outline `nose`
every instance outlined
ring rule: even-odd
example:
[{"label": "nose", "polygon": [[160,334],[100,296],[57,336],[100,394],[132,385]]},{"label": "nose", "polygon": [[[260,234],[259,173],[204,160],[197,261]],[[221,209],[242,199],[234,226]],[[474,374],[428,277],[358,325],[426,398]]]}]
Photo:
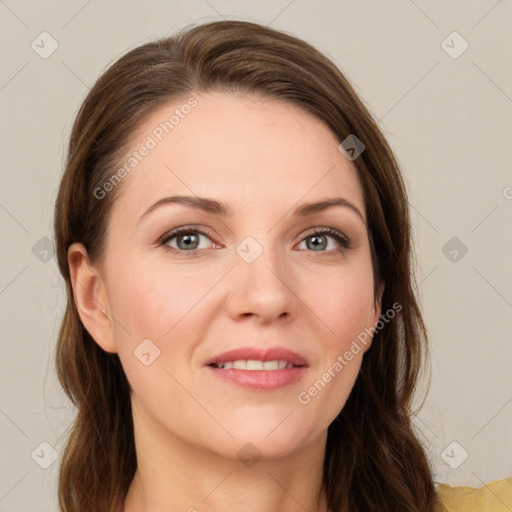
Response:
[{"label": "nose", "polygon": [[252,263],[250,258],[245,258],[243,248],[254,250],[250,243],[234,254],[235,262],[235,267],[230,273],[229,290],[227,294],[227,306],[228,314],[234,319],[238,320],[243,317],[253,317],[263,324],[280,319],[280,321],[289,320],[296,316],[298,307],[298,299],[293,285],[295,281],[292,267],[286,261],[286,255],[271,247],[267,244],[261,244],[262,251]]}]

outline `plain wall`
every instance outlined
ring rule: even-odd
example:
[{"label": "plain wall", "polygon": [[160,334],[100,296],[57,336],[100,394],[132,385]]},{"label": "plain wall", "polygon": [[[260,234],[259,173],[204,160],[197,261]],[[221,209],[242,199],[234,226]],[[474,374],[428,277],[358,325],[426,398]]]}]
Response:
[{"label": "plain wall", "polygon": [[[56,511],[57,460],[45,470],[40,465],[51,462],[49,443],[59,454],[74,411],[60,388],[54,372],[53,355],[66,293],[51,252],[53,207],[71,125],[85,94],[106,67],[129,49],[160,36],[169,35],[186,24],[228,18],[262,22],[302,37],[327,54],[349,78],[379,124],[401,163],[410,196],[418,262],[418,288],[433,350],[430,390],[415,423],[435,466],[436,481],[479,487],[492,480],[512,476],[512,273],[512,175],[511,170],[512,68],[510,63],[512,4],[504,1],[313,1],[294,0],[234,2],[225,0],[159,1],[60,1],[32,2],[11,0],[0,3],[2,63],[0,71],[1,152],[0,225],[1,232],[0,303],[3,356],[0,360],[0,454],[0,511],[27,510],[35,512]],[[44,60],[31,46],[45,30],[58,42],[57,50]],[[470,46],[459,56],[464,40],[450,34],[456,30]]]}]

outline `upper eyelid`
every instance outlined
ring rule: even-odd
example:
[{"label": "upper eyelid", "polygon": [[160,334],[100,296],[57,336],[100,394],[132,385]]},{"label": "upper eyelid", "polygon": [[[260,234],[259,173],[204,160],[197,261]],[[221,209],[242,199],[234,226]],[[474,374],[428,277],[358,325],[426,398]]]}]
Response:
[{"label": "upper eyelid", "polygon": [[209,234],[206,230],[201,227],[190,226],[184,225],[186,226],[180,226],[172,229],[166,232],[160,239],[162,240],[172,238],[182,233],[191,232],[196,232],[203,235],[212,238],[216,238]]}]

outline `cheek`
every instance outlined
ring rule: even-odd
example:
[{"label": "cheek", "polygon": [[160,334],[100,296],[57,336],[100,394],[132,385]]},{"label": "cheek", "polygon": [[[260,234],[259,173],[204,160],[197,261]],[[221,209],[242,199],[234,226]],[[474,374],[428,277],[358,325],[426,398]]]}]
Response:
[{"label": "cheek", "polygon": [[373,281],[371,267],[361,265],[359,268],[352,267],[346,272],[330,273],[328,279],[321,278],[316,281],[317,285],[323,284],[323,287],[316,286],[311,289],[306,302],[311,305],[323,334],[315,340],[320,348],[321,355],[314,370],[312,378],[306,382],[297,397],[297,403],[309,414],[319,419],[324,425],[328,425],[339,413],[345,404],[357,378],[364,354],[369,345],[370,338],[366,329],[372,326],[375,313],[373,302],[374,298]]},{"label": "cheek", "polygon": [[157,341],[162,341],[169,338],[175,328],[179,329],[181,321],[186,320],[186,316],[201,299],[205,293],[207,285],[203,280],[194,279],[190,272],[186,273],[177,268],[170,272],[169,267],[156,262],[142,265],[141,261],[125,262],[123,270],[120,265],[111,275],[109,289],[113,290],[112,299],[112,312],[133,336],[147,338],[153,338]]},{"label": "cheek", "polygon": [[364,354],[365,346],[356,340],[360,330],[357,325],[340,327],[341,336],[335,341],[323,345],[323,357],[312,373],[311,377],[302,386],[295,397],[297,405],[303,415],[314,418],[319,427],[326,428],[338,415],[345,405],[358,377]]},{"label": "cheek", "polygon": [[176,271],[169,277],[169,271],[156,265],[143,265],[134,262],[132,266],[124,263],[124,268],[118,267],[111,275],[110,289],[115,291],[112,296],[112,311],[116,319],[113,326],[120,359],[131,388],[138,399],[138,404],[153,412],[149,415],[156,419],[160,418],[158,411],[165,411],[164,418],[180,417],[184,405],[190,398],[178,383],[186,380],[186,366],[193,343],[185,343],[193,335],[187,328],[188,313],[193,316],[192,306],[201,298],[200,290],[191,284],[182,273]]},{"label": "cheek", "polygon": [[143,395],[145,389],[149,392],[153,389],[167,389],[166,397],[182,391],[170,377],[168,371],[181,382],[189,378],[190,362],[195,349],[205,337],[215,312],[215,307],[208,292],[218,280],[218,276],[209,269],[202,273],[187,270],[156,261],[143,265],[138,261],[120,263],[110,274],[109,290],[113,290],[112,298],[112,311],[116,320],[113,325],[119,356],[133,389]]},{"label": "cheek", "polygon": [[[309,282],[309,292],[304,292],[307,298],[305,301],[325,328],[324,347],[329,349],[329,352],[344,351],[346,346],[350,346],[352,340],[366,328],[372,325],[375,313],[374,306],[374,287],[371,266],[364,265],[354,266],[335,272],[326,273]],[[307,290],[306,286],[307,282],[303,282],[302,290]]]},{"label": "cheek", "polygon": [[333,364],[311,382],[297,394],[296,401],[299,415],[304,418],[314,418],[315,426],[315,431],[322,430],[326,430],[344,408],[358,376],[361,362],[361,358],[357,356],[347,365],[341,370],[337,372]]}]

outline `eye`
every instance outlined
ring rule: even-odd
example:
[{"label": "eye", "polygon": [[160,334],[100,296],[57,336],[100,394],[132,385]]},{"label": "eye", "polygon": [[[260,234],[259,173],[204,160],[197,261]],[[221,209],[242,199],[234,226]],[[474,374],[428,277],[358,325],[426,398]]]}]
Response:
[{"label": "eye", "polygon": [[[315,252],[339,253],[344,251],[346,249],[350,248],[350,241],[348,237],[342,233],[332,228],[315,228],[313,232],[307,235],[304,239],[302,243],[306,243],[307,248]],[[342,247],[332,248],[329,250],[325,250],[329,244],[326,240],[329,238],[334,239]],[[309,239],[311,242],[307,243]]]},{"label": "eye", "polygon": [[[219,247],[214,241],[212,247],[207,245],[201,248],[201,236],[211,241],[211,237],[199,229],[191,226],[186,226],[175,229],[168,233],[161,239],[160,244],[167,250],[189,256],[196,256],[202,250]],[[346,249],[350,248],[350,239],[342,233],[332,228],[315,228],[312,233],[307,234],[301,243],[306,243],[307,248],[314,252],[330,253],[330,254],[343,252]],[[326,250],[329,245],[328,238],[334,239],[340,247],[336,247]]]},{"label": "eye", "polygon": [[[189,226],[190,227],[184,227],[178,228],[166,234],[159,243],[165,248],[173,252],[178,252],[186,254],[188,256],[192,256],[197,255],[198,251],[203,249],[207,249],[209,247],[200,247],[201,237],[210,238],[207,234],[200,230]],[[176,247],[173,243],[176,238]]]}]

